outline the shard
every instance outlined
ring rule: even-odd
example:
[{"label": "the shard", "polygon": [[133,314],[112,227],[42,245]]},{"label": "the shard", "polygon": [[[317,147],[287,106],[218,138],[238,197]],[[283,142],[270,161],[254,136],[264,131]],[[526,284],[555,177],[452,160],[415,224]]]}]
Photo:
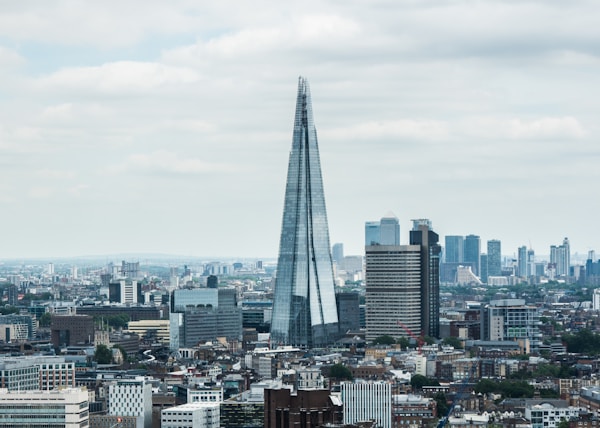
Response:
[{"label": "the shard", "polygon": [[324,194],[316,130],[314,124],[309,85],[306,79],[300,77],[299,81],[293,135],[292,148],[290,153],[276,278],[271,326],[271,346],[290,345],[306,348],[327,346],[338,338],[338,316],[336,306],[333,271]]}]

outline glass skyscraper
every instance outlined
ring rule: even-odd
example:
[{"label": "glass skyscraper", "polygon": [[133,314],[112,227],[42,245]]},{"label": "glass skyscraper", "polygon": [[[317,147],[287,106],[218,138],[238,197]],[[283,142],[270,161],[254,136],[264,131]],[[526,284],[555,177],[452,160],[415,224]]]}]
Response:
[{"label": "glass skyscraper", "polygon": [[271,341],[273,345],[289,345],[303,347],[318,347],[333,343],[339,334],[332,261],[330,250],[329,236],[316,130],[314,124],[310,91],[307,80],[301,77],[299,81],[292,144],[289,160],[282,226],[271,325]]}]

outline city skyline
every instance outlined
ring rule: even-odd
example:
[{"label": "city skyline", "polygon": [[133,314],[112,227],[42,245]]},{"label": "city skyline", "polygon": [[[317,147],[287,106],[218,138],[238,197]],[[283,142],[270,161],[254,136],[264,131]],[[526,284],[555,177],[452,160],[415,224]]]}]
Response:
[{"label": "city skyline", "polygon": [[[599,78],[600,65],[594,43],[600,34],[593,20],[600,11],[600,5],[582,1],[567,2],[405,2],[373,4],[317,2],[291,6],[265,0],[251,4],[197,4],[179,0],[168,4],[153,2],[78,6],[58,1],[0,5],[0,183],[1,240],[0,259],[59,258],[114,254],[168,254],[195,257],[276,257],[289,137],[292,103],[287,95],[299,74],[308,76],[316,95],[323,163],[331,242],[344,242],[345,254],[364,254],[364,223],[393,211],[400,220],[400,231],[409,231],[412,218],[430,218],[439,236],[478,234],[482,241],[501,239],[503,254],[512,255],[524,244],[541,257],[568,235],[573,255],[600,249],[600,232],[592,227],[600,201],[591,195],[600,175],[595,161],[600,154],[596,117],[600,102],[592,89]],[[409,243],[408,233],[401,232],[401,244]]]}]

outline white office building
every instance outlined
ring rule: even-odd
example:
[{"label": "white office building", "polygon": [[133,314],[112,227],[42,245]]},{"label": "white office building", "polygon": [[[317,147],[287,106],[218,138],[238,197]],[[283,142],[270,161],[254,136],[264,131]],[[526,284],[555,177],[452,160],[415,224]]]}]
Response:
[{"label": "white office building", "polygon": [[69,428],[89,427],[88,392],[85,388],[67,388],[50,391],[12,391],[2,388],[0,392],[0,426],[9,427],[28,427],[57,426]]},{"label": "white office building", "polygon": [[130,416],[138,418],[137,428],[151,428],[152,424],[152,385],[142,377],[137,377],[134,379],[119,379],[109,384],[108,390],[107,413],[112,416]]},{"label": "white office building", "polygon": [[161,428],[220,428],[220,405],[217,403],[188,403],[178,406],[161,410]]},{"label": "white office building", "polygon": [[346,425],[362,421],[375,420],[378,427],[385,428],[391,428],[392,424],[392,405],[391,384],[384,382],[341,382],[341,396],[343,404],[343,421]]}]

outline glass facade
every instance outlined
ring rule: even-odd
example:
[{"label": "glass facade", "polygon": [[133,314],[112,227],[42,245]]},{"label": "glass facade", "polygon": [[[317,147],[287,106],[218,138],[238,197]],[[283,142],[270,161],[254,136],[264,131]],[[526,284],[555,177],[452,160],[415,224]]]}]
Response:
[{"label": "glass facade", "polygon": [[316,129],[314,125],[310,91],[307,81],[302,76],[299,80],[292,146],[290,154],[283,215],[271,327],[271,340],[274,345],[290,345],[304,347],[316,347],[329,344],[336,340],[338,335],[338,319],[334,289],[334,281],[324,194],[319,155]]}]

